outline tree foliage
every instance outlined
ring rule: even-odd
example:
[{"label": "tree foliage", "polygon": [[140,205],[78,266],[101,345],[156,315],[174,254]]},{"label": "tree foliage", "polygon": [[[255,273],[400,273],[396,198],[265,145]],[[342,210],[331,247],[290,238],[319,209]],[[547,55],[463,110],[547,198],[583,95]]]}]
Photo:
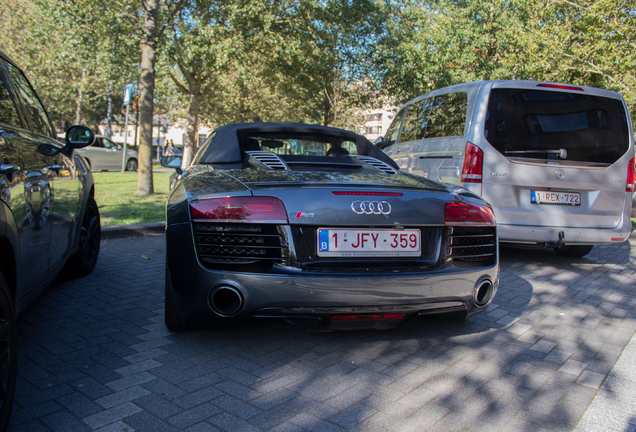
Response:
[{"label": "tree foliage", "polygon": [[374,56],[386,90],[403,100],[446,86],[470,81],[500,79],[523,79],[560,82],[600,87],[617,91],[624,95],[630,105],[633,116],[636,91],[634,72],[636,65],[636,0],[487,0],[404,0],[400,3],[391,3],[392,10]]},{"label": "tree foliage", "polygon": [[[105,117],[108,92],[120,99],[125,83],[140,83],[143,44],[154,48],[158,67],[150,67],[147,77],[158,78],[159,93],[146,96],[146,112],[158,101],[165,114],[189,119],[187,143],[193,144],[198,122],[214,125],[230,122],[242,122],[260,118],[267,121],[300,121],[354,128],[360,121],[357,113],[376,99],[402,101],[438,88],[467,81],[491,79],[529,79],[589,85],[618,91],[625,96],[634,115],[636,102],[636,0],[255,0],[157,0],[155,34],[150,42],[144,28],[148,4],[145,0],[0,0],[4,27],[0,39],[3,49],[25,70],[45,102],[58,129],[77,120],[93,126]],[[151,128],[147,126],[144,140],[151,140]]]},{"label": "tree foliage", "polygon": [[46,106],[57,128],[63,130],[71,123],[85,123],[94,127],[104,118],[109,92],[114,92],[118,96],[122,93],[118,87],[128,79],[137,66],[138,43],[133,45],[127,36],[132,32],[129,22],[107,8],[100,7],[101,3],[83,2],[68,2],[57,0],[2,0],[3,16],[10,16],[10,25],[14,28],[9,32],[3,32],[2,41],[3,49],[25,70]]}]

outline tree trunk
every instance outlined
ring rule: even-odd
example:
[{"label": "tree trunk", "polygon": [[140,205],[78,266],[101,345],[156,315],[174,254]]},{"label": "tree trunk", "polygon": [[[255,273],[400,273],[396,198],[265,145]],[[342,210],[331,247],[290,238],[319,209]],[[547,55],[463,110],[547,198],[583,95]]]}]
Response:
[{"label": "tree trunk", "polygon": [[140,130],[138,180],[137,195],[144,196],[154,194],[152,166],[153,111],[156,53],[157,24],[159,9],[159,0],[145,0],[145,14],[144,35],[142,39],[142,51],[140,85]]},{"label": "tree trunk", "polygon": [[77,91],[78,94],[76,106],[75,121],[76,125],[81,123],[81,116],[84,94],[84,90],[86,79],[87,74],[86,69],[82,69],[82,76],[79,87]]},{"label": "tree trunk", "polygon": [[331,107],[330,101],[326,89],[324,93],[323,108],[324,112],[323,113],[323,126],[328,126],[330,125]]},{"label": "tree trunk", "polygon": [[196,148],[196,136],[198,128],[198,116],[202,98],[201,89],[201,84],[199,82],[190,85],[191,94],[189,96],[189,101],[188,114],[186,122],[185,141],[181,168],[185,170],[190,165]]}]

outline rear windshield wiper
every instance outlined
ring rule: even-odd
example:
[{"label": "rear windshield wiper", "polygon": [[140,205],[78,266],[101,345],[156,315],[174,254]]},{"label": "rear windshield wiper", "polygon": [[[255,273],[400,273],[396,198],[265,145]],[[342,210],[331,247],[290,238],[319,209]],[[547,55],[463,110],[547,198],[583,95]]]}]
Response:
[{"label": "rear windshield wiper", "polygon": [[559,149],[557,150],[534,150],[512,151],[505,151],[505,154],[553,154],[557,155],[559,159],[567,159],[567,153],[566,149]]}]

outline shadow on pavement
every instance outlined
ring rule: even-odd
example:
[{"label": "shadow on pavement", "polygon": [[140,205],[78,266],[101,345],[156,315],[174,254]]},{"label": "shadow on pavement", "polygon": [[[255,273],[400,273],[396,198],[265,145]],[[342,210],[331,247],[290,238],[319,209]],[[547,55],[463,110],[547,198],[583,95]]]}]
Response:
[{"label": "shadow on pavement", "polygon": [[[567,260],[549,251],[501,249],[501,274],[498,294],[488,311],[460,321],[424,317],[404,327],[381,331],[313,333],[276,320],[251,320],[229,330],[171,333],[163,326],[163,239],[141,238],[120,243],[134,245],[122,253],[117,240],[108,241],[95,273],[83,279],[58,281],[20,317],[20,380],[12,427],[16,430],[45,425],[51,430],[70,430],[71,418],[78,422],[77,430],[95,430],[113,424],[141,431],[180,430],[203,425],[224,430],[461,430],[465,428],[488,431],[572,430],[636,329],[636,289],[632,281],[636,268],[629,244],[597,248],[586,258]],[[108,415],[128,409],[115,423]],[[74,406],[72,401],[86,401],[86,410]]]}]

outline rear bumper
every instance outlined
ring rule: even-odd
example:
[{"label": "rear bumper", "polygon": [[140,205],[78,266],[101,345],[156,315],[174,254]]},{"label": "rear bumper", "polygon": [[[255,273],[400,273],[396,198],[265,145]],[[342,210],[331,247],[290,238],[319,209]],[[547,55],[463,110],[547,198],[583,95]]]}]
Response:
[{"label": "rear bumper", "polygon": [[[559,239],[559,233],[563,232],[564,236],[563,245],[598,245],[624,242],[629,238],[633,228],[631,220],[632,201],[627,193],[623,206],[622,215],[619,223],[613,228],[569,227],[559,226],[544,226],[518,225],[498,223],[497,228],[499,241],[505,243],[525,243],[529,244],[546,243],[556,243]],[[571,215],[572,221],[580,223],[585,220],[585,216]]]},{"label": "rear bumper", "polygon": [[[408,317],[424,314],[463,311],[468,315],[484,310],[489,305],[497,291],[499,271],[498,261],[493,266],[473,268],[460,268],[453,266],[446,269],[415,273],[389,273],[323,274],[311,272],[247,273],[211,270],[200,265],[196,256],[190,224],[176,224],[167,226],[167,247],[168,291],[172,292],[179,314],[188,321],[222,327],[232,325],[249,317],[274,317],[287,319],[313,317],[327,317],[339,314],[384,313],[406,313]],[[240,293],[242,304],[240,310],[230,316],[223,316],[215,311],[209,295],[220,286],[229,287]],[[485,304],[478,306],[475,301],[475,291],[485,279],[492,283],[492,294]]]},{"label": "rear bumper", "polygon": [[599,245],[604,244],[619,243],[628,239],[632,230],[631,222],[629,219],[627,224],[621,224],[620,228],[608,229],[572,228],[554,227],[539,227],[507,225],[498,225],[499,241],[505,243],[526,243],[530,244],[545,243],[556,243],[559,239],[559,233],[563,232],[564,236],[563,245]]}]

